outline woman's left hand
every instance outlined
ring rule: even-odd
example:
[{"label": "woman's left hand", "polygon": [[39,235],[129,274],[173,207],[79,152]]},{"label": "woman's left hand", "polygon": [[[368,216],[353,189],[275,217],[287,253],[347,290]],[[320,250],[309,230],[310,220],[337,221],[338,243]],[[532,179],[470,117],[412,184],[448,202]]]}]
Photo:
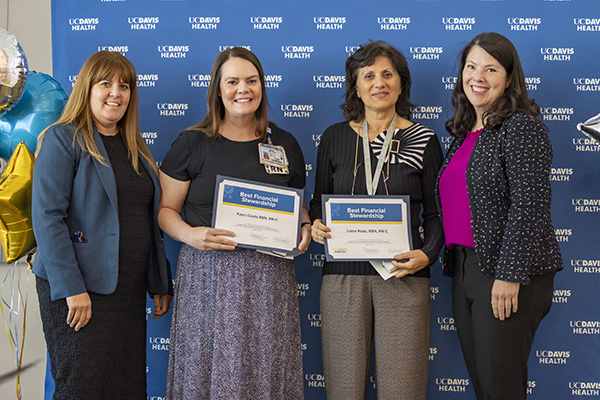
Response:
[{"label": "woman's left hand", "polygon": [[159,318],[168,312],[172,296],[170,294],[160,295],[156,294],[154,297],[155,311],[152,311],[153,319]]},{"label": "woman's left hand", "polygon": [[300,255],[306,252],[308,248],[311,241],[311,233],[312,225],[310,224],[306,224],[302,226],[301,231],[301,240],[299,244],[299,255]]},{"label": "woman's left hand", "polygon": [[519,282],[508,282],[499,280],[495,280],[493,284],[491,295],[491,302],[494,316],[502,321],[510,316],[511,312],[516,314],[518,307],[518,297],[520,286]]},{"label": "woman's left hand", "polygon": [[[402,278],[407,275],[411,275],[427,266],[429,263],[429,259],[427,255],[421,250],[415,250],[407,252],[401,253],[394,256],[395,259],[391,264],[400,269],[393,275],[397,278]],[[402,262],[396,260],[407,260]]]}]

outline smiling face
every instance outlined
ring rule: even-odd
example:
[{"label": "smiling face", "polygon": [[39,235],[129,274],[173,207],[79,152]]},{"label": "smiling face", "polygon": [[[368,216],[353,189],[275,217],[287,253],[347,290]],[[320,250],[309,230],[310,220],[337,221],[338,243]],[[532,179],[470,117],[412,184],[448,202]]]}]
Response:
[{"label": "smiling face", "polygon": [[113,135],[118,133],[117,123],[121,120],[127,109],[129,102],[131,93],[129,85],[121,80],[119,74],[115,74],[112,78],[103,79],[92,85],[90,93],[90,105],[92,116],[99,132],[106,135]]},{"label": "smiling face", "polygon": [[257,69],[251,62],[239,57],[234,57],[226,61],[221,67],[221,79],[219,85],[219,94],[225,108],[225,119],[238,118],[246,118],[249,116],[253,116],[260,105],[262,98],[262,93],[260,77]]},{"label": "smiling face", "polygon": [[473,106],[477,115],[478,122],[482,123],[481,116],[486,111],[502,96],[510,84],[510,80],[504,67],[493,57],[478,45],[472,47],[466,58],[465,65],[462,73],[463,89],[469,101]]},{"label": "smiling face", "polygon": [[372,65],[358,69],[356,87],[358,96],[362,101],[365,107],[365,113],[370,112],[390,112],[394,110],[401,92],[401,80],[399,75],[389,58],[382,56],[377,56]]}]

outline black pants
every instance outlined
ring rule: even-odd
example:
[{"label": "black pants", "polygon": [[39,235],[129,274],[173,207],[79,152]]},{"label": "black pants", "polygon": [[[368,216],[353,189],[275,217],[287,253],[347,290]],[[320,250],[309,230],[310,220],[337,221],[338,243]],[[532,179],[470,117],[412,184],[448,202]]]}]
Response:
[{"label": "black pants", "polygon": [[456,326],[467,368],[478,400],[525,400],[527,389],[527,363],[537,327],[548,312],[552,304],[554,272],[538,276],[531,276],[529,285],[520,285],[517,313],[502,321],[494,317],[491,305],[491,293],[494,277],[486,276],[481,272],[474,248],[456,246],[456,263],[453,281],[453,309]]}]

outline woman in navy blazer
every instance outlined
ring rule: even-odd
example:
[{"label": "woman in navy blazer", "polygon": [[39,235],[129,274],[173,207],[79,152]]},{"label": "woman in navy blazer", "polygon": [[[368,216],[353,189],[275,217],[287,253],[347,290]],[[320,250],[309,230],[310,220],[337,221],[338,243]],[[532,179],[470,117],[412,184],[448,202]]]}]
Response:
[{"label": "woman in navy blazer", "polygon": [[156,310],[152,313],[156,319],[168,311],[172,292],[171,277],[157,220],[160,192],[156,166],[139,130],[135,69],[125,57],[118,53],[102,51],[91,56],[83,66],[61,118],[42,134],[33,173],[32,218],[38,248],[33,268],[44,330],[55,387],[54,399],[146,398],[145,342],[146,338],[146,290],[154,299]]},{"label": "woman in navy blazer", "polygon": [[454,139],[438,176],[438,197],[447,248],[444,260],[444,273],[453,276],[453,309],[456,326],[467,368],[478,400],[525,400],[527,389],[527,362],[537,327],[551,307],[555,272],[564,267],[551,220],[550,166],[552,161],[552,149],[546,128],[538,118],[540,110],[534,100],[528,98],[523,71],[515,48],[507,38],[497,33],[484,33],[475,37],[462,51],[458,79],[452,98],[455,114],[445,125]]}]

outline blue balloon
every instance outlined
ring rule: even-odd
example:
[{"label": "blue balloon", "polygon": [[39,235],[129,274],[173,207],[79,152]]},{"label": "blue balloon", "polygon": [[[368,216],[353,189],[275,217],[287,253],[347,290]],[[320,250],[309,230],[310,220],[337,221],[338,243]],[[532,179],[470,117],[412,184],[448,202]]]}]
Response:
[{"label": "blue balloon", "polygon": [[21,98],[14,108],[0,117],[0,158],[8,160],[19,143],[23,141],[31,152],[35,154],[38,136],[44,129],[58,120],[67,101],[68,97],[60,84],[47,74],[29,71],[26,82]]}]

